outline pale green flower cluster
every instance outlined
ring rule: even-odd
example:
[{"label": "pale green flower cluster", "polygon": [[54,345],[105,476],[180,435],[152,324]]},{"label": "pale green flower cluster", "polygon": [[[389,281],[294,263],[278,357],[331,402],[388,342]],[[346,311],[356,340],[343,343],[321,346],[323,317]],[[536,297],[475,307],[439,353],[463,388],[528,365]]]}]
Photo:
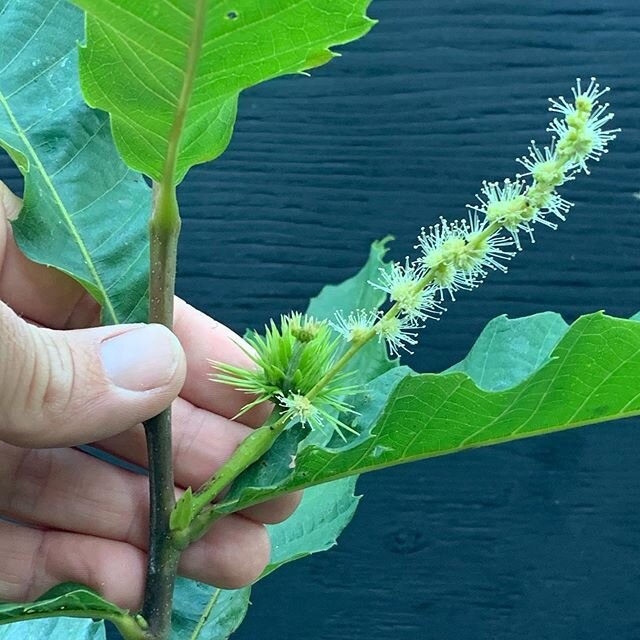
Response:
[{"label": "pale green flower cluster", "polygon": [[339,414],[351,412],[351,407],[342,399],[358,390],[346,383],[347,374],[339,372],[331,372],[343,343],[342,339],[336,338],[326,321],[320,321],[297,312],[281,316],[279,325],[272,320],[265,330],[264,337],[254,332],[246,337],[251,350],[244,350],[256,366],[253,370],[219,362],[212,362],[215,372],[210,379],[230,385],[253,396],[253,401],[246,404],[239,415],[264,402],[273,402],[280,406],[291,420],[321,430],[327,425],[342,435],[342,430],[351,431],[350,427],[339,420]]},{"label": "pale green flower cluster", "polygon": [[417,332],[428,319],[438,319],[444,310],[443,304],[446,296],[453,302],[458,291],[474,289],[483,282],[490,270],[507,271],[506,263],[522,249],[521,234],[525,234],[533,243],[535,225],[539,223],[556,230],[558,221],[564,221],[572,205],[557,192],[558,188],[581,172],[589,174],[588,163],[599,160],[607,150],[607,146],[616,136],[617,129],[606,129],[614,114],[608,111],[609,103],[600,103],[600,98],[610,89],[601,88],[593,77],[585,89],[579,79],[572,90],[573,99],[570,103],[563,97],[551,100],[550,111],[558,114],[547,128],[553,135],[550,145],[541,149],[532,142],[527,156],[517,159],[526,171],[502,182],[484,182],[476,204],[468,205],[468,218],[451,222],[441,218],[437,224],[421,230],[416,247],[420,252],[416,259],[393,264],[389,270],[382,269],[378,280],[370,285],[387,293],[392,306],[386,314],[359,311],[346,317],[339,313],[333,326],[347,340],[355,342],[369,330],[385,341],[392,355],[417,343]]},{"label": "pale green flower cluster", "polygon": [[339,414],[352,411],[343,398],[357,390],[345,384],[344,367],[359,350],[372,339],[384,341],[393,357],[417,344],[418,331],[428,320],[439,319],[445,310],[445,298],[453,302],[458,291],[471,290],[483,282],[490,271],[507,271],[507,264],[522,248],[521,234],[534,241],[535,225],[539,223],[555,230],[558,221],[564,221],[572,205],[557,192],[558,188],[581,173],[589,173],[588,162],[599,160],[618,131],[606,128],[613,115],[599,99],[608,91],[592,79],[585,88],[577,80],[571,103],[562,97],[551,100],[550,110],[557,115],[547,128],[553,135],[550,145],[540,148],[532,142],[527,156],[517,159],[526,170],[514,178],[498,182],[484,182],[476,204],[469,205],[467,218],[451,222],[444,219],[420,232],[416,243],[417,257],[381,269],[379,277],[371,286],[387,294],[391,306],[385,311],[361,309],[345,314],[339,311],[330,323],[295,314],[283,316],[279,327],[272,321],[264,338],[253,334],[249,341],[255,352],[251,355],[257,366],[254,372],[219,364],[216,379],[252,394],[256,399],[246,407],[268,400],[276,402],[288,424],[301,423],[321,431],[326,424],[340,434],[351,429],[339,419]]}]

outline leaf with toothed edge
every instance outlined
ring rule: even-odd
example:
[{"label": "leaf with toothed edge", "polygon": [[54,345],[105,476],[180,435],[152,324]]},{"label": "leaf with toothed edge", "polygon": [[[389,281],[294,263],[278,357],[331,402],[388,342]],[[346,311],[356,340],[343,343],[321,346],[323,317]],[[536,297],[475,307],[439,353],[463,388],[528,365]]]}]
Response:
[{"label": "leaf with toothed edge", "polygon": [[[521,342],[524,347],[538,353],[538,368],[523,379],[516,379],[522,373],[516,370],[509,386],[498,391],[483,390],[466,373],[417,374],[405,367],[390,370],[371,383],[356,409],[360,412],[351,425],[361,433],[346,445],[335,440],[326,446],[302,444],[297,452],[295,469],[287,469],[285,463],[272,458],[258,473],[249,471],[218,506],[219,512],[230,512],[288,492],[355,474],[416,460],[607,421],[640,415],[640,392],[636,386],[640,375],[640,323],[596,313],[581,318],[568,328],[553,350],[548,331],[539,332],[537,341]],[[557,319],[548,314],[543,322],[558,329]]]},{"label": "leaf with toothed edge", "polygon": [[81,95],[77,74],[77,42],[83,35],[83,12],[61,0],[43,0],[24,2],[0,1],[0,132],[0,144],[14,160],[25,179],[24,206],[13,226],[15,238],[22,251],[33,260],[59,269],[78,281],[101,304],[105,323],[140,321],[147,318],[147,285],[148,263],[147,221],[151,204],[150,190],[140,175],[129,170],[119,157],[110,135],[108,115],[87,107]]},{"label": "leaf with toothed edge", "polygon": [[[335,56],[330,47],[353,41],[368,32],[374,22],[364,15],[371,0],[272,0],[265,2],[250,0],[221,0],[208,3],[203,43],[179,152],[175,183],[180,182],[190,167],[219,156],[229,144],[236,116],[238,96],[241,91],[264,81],[287,74],[295,74],[325,64]],[[87,103],[111,113],[113,135],[119,150],[129,166],[159,181],[166,156],[167,144],[184,80],[187,56],[190,49],[197,4],[194,0],[135,0],[72,0],[87,12],[86,45],[81,52],[81,81]]]}]

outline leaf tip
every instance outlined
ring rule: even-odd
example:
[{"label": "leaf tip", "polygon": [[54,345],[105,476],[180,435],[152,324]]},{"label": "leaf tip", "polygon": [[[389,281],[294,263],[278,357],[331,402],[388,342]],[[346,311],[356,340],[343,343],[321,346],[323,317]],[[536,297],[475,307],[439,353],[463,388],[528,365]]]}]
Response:
[{"label": "leaf tip", "polygon": [[377,240],[372,243],[372,247],[373,249],[381,252],[383,257],[384,257],[389,250],[389,244],[395,240],[395,236],[391,235],[387,235],[381,239]]}]

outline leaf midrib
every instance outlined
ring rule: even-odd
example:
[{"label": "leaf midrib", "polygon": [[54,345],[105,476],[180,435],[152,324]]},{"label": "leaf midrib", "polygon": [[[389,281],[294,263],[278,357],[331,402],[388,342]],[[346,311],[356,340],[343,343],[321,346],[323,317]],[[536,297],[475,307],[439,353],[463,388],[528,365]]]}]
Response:
[{"label": "leaf midrib", "polygon": [[8,102],[5,98],[4,93],[0,91],[0,103],[4,108],[17,134],[24,144],[33,163],[41,175],[52,196],[55,203],[72,236],[78,247],[89,271],[94,280],[94,284],[101,293],[104,306],[107,313],[113,323],[118,323],[117,315],[89,252],[78,230],[71,219],[71,215],[67,210],[57,190],[35,150],[31,144],[28,137],[15,116]]},{"label": "leaf midrib", "polygon": [[332,458],[312,476],[306,482],[287,484],[273,492],[266,492],[246,501],[239,501],[237,505],[228,505],[232,508],[221,512],[228,514],[271,500],[291,491],[301,491],[314,486],[352,476],[418,461],[447,455],[475,448],[479,448],[512,442],[518,440],[545,435],[550,432],[555,433],[581,427],[612,421],[640,416],[640,408],[638,410],[626,413],[617,413],[601,417],[568,423],[560,427],[554,426],[544,428],[539,431],[523,433],[519,432],[515,435],[509,435],[468,445],[462,447],[458,446],[428,453],[420,453],[402,458],[397,458],[392,461],[373,464],[360,468],[355,471],[353,467],[326,478],[318,480],[325,468],[333,462]]},{"label": "leaf midrib", "polygon": [[190,640],[198,640],[205,625],[210,617],[213,610],[221,594],[222,589],[217,588],[212,595],[203,612],[195,628]]}]

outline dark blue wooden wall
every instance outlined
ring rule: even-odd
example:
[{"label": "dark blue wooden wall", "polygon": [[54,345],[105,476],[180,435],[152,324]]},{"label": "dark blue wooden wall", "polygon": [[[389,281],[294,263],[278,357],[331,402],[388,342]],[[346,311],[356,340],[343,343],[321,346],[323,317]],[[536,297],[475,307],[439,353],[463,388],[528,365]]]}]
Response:
[{"label": "dark blue wooden wall", "polygon": [[[640,309],[640,199],[632,194],[640,190],[640,0],[374,0],[369,13],[381,21],[366,39],[342,49],[344,56],[311,75],[275,81],[244,94],[235,139],[221,161],[194,172],[181,191],[186,212],[180,292],[240,331],[290,308],[301,309],[324,282],[341,280],[364,261],[370,241],[392,232],[397,238],[392,254],[401,258],[420,228],[441,216],[461,216],[483,179],[500,179],[516,172],[515,157],[525,152],[530,138],[545,139],[547,97],[566,92],[576,76],[596,75],[612,87],[611,98],[623,133],[591,178],[577,180],[566,191],[577,204],[568,223],[556,232],[540,230],[537,243],[516,259],[508,276],[496,275],[472,295],[462,295],[443,320],[430,326],[411,364],[422,370],[440,370],[461,358],[489,319],[503,312],[515,317],[553,308],[569,320],[597,308],[625,317]],[[365,496],[358,514],[336,549],[281,570],[254,588],[253,606],[237,640],[403,640],[640,639],[640,424],[637,420],[580,430],[410,465],[362,477],[359,487]]]},{"label": "dark blue wooden wall", "polygon": [[[324,282],[336,282],[352,274],[366,258],[370,242],[392,232],[397,238],[391,253],[400,259],[423,223],[461,215],[483,179],[501,179],[518,171],[513,159],[525,152],[530,139],[546,140],[546,97],[567,92],[575,77],[596,75],[612,87],[611,99],[624,132],[591,178],[575,181],[565,192],[577,203],[569,221],[556,232],[539,229],[538,242],[515,260],[508,276],[493,275],[482,289],[460,298],[441,323],[432,323],[411,363],[416,369],[438,371],[461,359],[488,320],[503,312],[515,317],[553,309],[569,320],[597,308],[625,317],[640,309],[637,291],[640,260],[640,88],[640,0],[373,0],[370,13],[381,21],[367,38],[343,49],[344,57],[313,73],[313,78],[291,77],[248,91],[242,98],[236,134],[228,152],[216,163],[193,171],[180,191],[185,216],[179,293],[240,332],[288,309],[302,309]],[[363,477],[359,485],[366,498],[337,549],[280,570],[254,589],[254,605],[236,640],[402,640],[639,639],[640,631],[640,424],[637,420],[589,428],[409,465]]]}]

